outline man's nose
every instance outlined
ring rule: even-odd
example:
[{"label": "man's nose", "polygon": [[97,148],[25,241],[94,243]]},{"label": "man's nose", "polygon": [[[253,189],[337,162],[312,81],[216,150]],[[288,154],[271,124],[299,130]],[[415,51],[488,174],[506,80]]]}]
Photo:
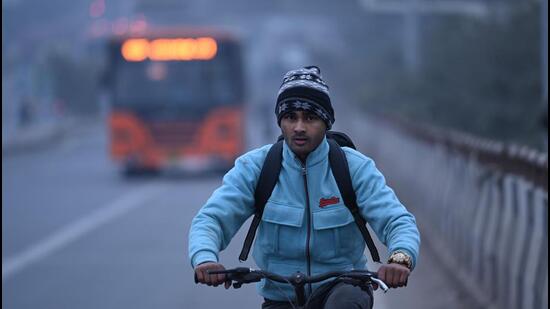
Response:
[{"label": "man's nose", "polygon": [[298,119],[296,122],[294,129],[295,132],[302,132],[306,131],[306,128],[305,123],[302,119]]}]

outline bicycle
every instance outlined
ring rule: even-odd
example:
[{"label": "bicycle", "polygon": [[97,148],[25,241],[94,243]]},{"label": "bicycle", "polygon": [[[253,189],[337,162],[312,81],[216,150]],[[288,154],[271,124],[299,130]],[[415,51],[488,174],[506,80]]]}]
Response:
[{"label": "bicycle", "polygon": [[[250,268],[242,267],[224,270],[208,271],[208,274],[225,274],[227,279],[235,289],[242,287],[243,284],[254,283],[264,279],[270,280],[281,283],[289,284],[293,286],[295,291],[297,307],[288,299],[293,308],[306,308],[305,287],[306,284],[322,282],[333,277],[335,281],[348,283],[363,288],[367,288],[371,287],[373,283],[377,285],[386,293],[389,289],[387,285],[381,280],[377,278],[377,273],[366,270],[339,271],[329,272],[313,276],[308,276],[300,272],[297,272],[289,276],[284,276],[261,270],[254,270]],[[195,274],[195,283],[199,282]]]}]

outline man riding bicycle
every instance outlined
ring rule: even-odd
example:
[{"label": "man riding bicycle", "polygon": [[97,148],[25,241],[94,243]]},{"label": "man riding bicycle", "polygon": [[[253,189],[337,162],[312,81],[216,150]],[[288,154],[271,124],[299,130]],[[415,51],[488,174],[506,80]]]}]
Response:
[{"label": "man riding bicycle", "polygon": [[[261,214],[253,254],[256,264],[263,270],[286,276],[298,271],[309,276],[332,271],[362,270],[366,268],[365,237],[356,224],[335,177],[329,161],[330,144],[327,135],[335,119],[328,89],[317,67],[306,67],[286,73],[278,95],[275,112],[284,140],[282,147],[282,162],[276,183]],[[255,191],[265,162],[272,145],[266,145],[245,154],[236,160],[235,165],[224,177],[222,186],[215,191],[193,220],[189,236],[189,256],[199,282],[215,286],[225,283],[229,287],[224,274],[211,275],[208,271],[224,270],[224,266],[219,264],[218,253],[225,248],[246,219],[255,213]],[[388,248],[390,255],[388,262],[378,269],[378,277],[394,288],[405,286],[417,260],[420,238],[414,216],[404,208],[371,159],[349,147],[343,147],[360,216],[368,222],[378,237]],[[372,308],[372,291],[342,282],[307,284],[306,297],[313,295],[323,308]],[[264,280],[258,284],[258,292],[265,300],[261,308],[292,308],[289,300],[295,297],[291,286],[269,280]]]}]

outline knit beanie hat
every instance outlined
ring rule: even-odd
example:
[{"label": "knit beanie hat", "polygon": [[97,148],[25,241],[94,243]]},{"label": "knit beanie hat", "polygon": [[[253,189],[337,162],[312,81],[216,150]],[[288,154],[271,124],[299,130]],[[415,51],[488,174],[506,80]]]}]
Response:
[{"label": "knit beanie hat", "polygon": [[279,126],[283,116],[290,111],[299,110],[304,110],[313,112],[325,122],[328,131],[331,127],[335,120],[334,113],[329,95],[329,87],[323,80],[319,68],[315,66],[308,66],[303,68],[289,71],[284,76],[283,81],[278,94],[275,112]]}]

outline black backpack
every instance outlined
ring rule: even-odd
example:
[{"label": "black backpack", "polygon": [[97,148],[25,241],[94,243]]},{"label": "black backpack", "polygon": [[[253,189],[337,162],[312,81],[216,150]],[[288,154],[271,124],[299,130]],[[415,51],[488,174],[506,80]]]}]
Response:
[{"label": "black backpack", "polygon": [[[380,258],[371,236],[366,226],[366,220],[361,216],[359,208],[356,201],[356,196],[354,191],[346,157],[344,151],[340,148],[345,146],[356,149],[351,139],[344,133],[332,131],[327,131],[327,140],[330,146],[329,155],[329,161],[332,171],[345,204],[352,214],[355,221],[366,243],[372,257],[374,261],[380,263]],[[255,191],[255,213],[244,243],[239,259],[241,262],[247,260],[255,235],[263,214],[264,208],[278,180],[282,163],[283,137],[280,136],[277,142],[270,148],[263,165]]]}]

